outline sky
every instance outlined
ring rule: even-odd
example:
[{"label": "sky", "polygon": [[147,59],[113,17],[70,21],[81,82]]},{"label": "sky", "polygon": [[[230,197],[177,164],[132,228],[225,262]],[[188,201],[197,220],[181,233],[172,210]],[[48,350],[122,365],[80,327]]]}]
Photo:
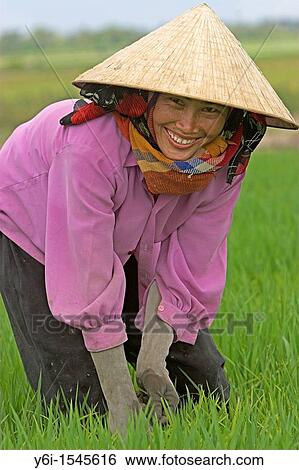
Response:
[{"label": "sky", "polygon": [[[26,26],[31,29],[41,25],[62,32],[72,32],[83,28],[98,29],[114,24],[129,27],[134,27],[144,31],[151,30],[172,19],[187,10],[204,2],[199,0],[78,0],[0,0],[0,33],[13,29],[22,32],[26,32]],[[299,5],[298,0],[209,0],[205,1],[226,23],[247,22],[255,22],[268,19],[277,24],[281,19],[288,18],[299,20]]]}]

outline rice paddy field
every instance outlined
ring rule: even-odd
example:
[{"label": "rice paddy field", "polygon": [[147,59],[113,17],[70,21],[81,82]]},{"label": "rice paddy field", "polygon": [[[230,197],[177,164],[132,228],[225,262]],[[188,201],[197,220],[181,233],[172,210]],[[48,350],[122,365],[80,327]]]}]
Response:
[{"label": "rice paddy field", "polygon": [[[214,339],[227,360],[226,369],[231,385],[230,414],[223,408],[218,410],[215,402],[202,396],[196,406],[189,401],[170,417],[170,425],[162,429],[155,421],[148,432],[148,417],[143,414],[139,417],[136,426],[130,425],[127,438],[110,435],[102,418],[86,406],[80,408],[70,405],[68,413],[60,413],[54,402],[46,411],[42,409],[40,398],[28,385],[4,308],[0,302],[0,449],[299,449],[298,369],[299,345],[298,333],[299,303],[298,293],[299,277],[298,231],[299,225],[299,160],[298,149],[286,146],[282,149],[261,147],[253,154],[234,215],[229,241],[227,284],[217,318],[212,327]],[[44,106],[54,101],[76,95],[69,82],[82,70],[78,65],[51,69],[22,67],[17,70],[12,67],[2,67],[0,82],[3,92],[0,125],[2,143],[16,125],[28,119]],[[294,114],[298,112],[299,78],[298,56],[291,47],[277,56],[276,52],[261,58],[259,65]],[[135,382],[134,371],[131,367],[132,376]]]}]

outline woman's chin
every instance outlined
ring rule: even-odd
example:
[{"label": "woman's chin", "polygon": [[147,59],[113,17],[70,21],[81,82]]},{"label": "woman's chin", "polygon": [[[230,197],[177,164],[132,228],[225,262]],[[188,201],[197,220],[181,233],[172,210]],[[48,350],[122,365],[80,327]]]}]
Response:
[{"label": "woman's chin", "polygon": [[197,142],[197,145],[193,147],[195,148],[190,148],[185,150],[171,149],[167,148],[163,151],[162,147],[161,149],[163,154],[168,158],[172,160],[184,161],[194,157],[198,157],[203,154],[204,154],[205,150],[204,147]]}]

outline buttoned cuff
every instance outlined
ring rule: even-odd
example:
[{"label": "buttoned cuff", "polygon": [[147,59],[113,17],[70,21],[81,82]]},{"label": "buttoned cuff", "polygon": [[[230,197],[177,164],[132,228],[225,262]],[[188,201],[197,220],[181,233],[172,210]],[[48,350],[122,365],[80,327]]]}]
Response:
[{"label": "buttoned cuff", "polygon": [[[170,303],[165,301],[162,299],[157,309],[157,314],[160,319],[172,327],[175,333],[174,342],[180,341],[194,345],[198,335],[199,330],[207,328],[210,324],[212,320],[208,318],[204,308],[199,314],[190,313],[192,312],[187,313],[180,310]],[[137,316],[135,321],[135,325],[139,330],[143,331],[144,325],[144,313],[145,315],[144,307],[142,307]]]},{"label": "buttoned cuff", "polygon": [[97,352],[113,348],[122,344],[128,340],[126,332],[125,325],[122,320],[115,320],[106,324],[99,328],[87,330],[82,330],[82,333],[85,345],[88,351],[93,352]]},{"label": "buttoned cuff", "polygon": [[169,303],[162,300],[158,307],[157,312],[158,317],[163,321],[170,325],[174,329],[175,333],[174,342],[180,341],[188,343],[194,345],[197,338],[198,332],[200,328],[200,325],[194,314],[187,313],[179,310],[173,305]]}]

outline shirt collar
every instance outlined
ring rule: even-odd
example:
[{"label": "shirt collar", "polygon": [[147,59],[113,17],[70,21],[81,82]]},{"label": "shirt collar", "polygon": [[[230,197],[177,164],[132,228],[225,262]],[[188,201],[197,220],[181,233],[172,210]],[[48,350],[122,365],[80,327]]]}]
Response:
[{"label": "shirt collar", "polygon": [[128,155],[124,164],[125,167],[137,166],[137,161],[135,156],[132,150],[131,150]]}]

